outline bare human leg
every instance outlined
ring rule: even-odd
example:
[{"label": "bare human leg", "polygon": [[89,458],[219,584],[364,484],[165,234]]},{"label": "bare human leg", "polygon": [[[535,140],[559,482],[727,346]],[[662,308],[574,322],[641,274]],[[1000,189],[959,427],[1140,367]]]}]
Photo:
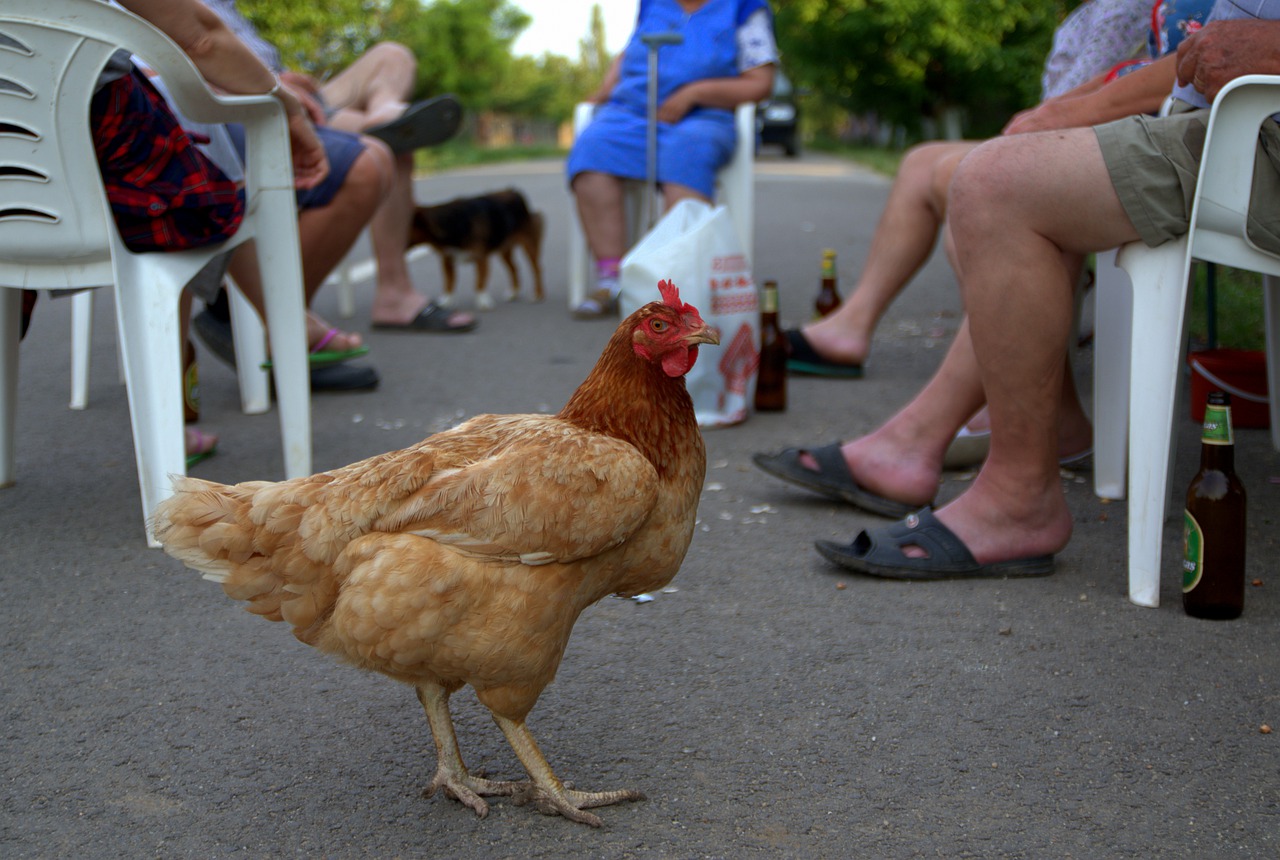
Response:
[{"label": "bare human leg", "polygon": [[381,42],[376,44],[322,86],[320,90],[327,105],[334,111],[328,122],[335,128],[358,133],[377,125],[396,119],[405,111],[414,88],[417,64],[416,59],[408,48],[395,42]]},{"label": "bare human leg", "polygon": [[590,252],[596,259],[621,257],[626,252],[626,222],[624,206],[623,183],[618,177],[596,172],[583,172],[572,178],[571,189],[574,193],[580,220]]},{"label": "bare human leg", "polygon": [[[371,240],[377,271],[377,284],[370,316],[374,325],[397,327],[408,326],[430,303],[428,298],[416,290],[411,277],[406,257],[411,221],[415,204],[413,194],[413,156],[411,152],[394,154],[384,142],[370,137],[363,137],[367,146],[385,166],[390,178],[381,202],[369,223]],[[448,318],[449,326],[463,326],[474,323],[474,316],[464,313],[451,313]]]},{"label": "bare human leg", "polygon": [[875,328],[886,309],[931,255],[946,216],[947,190],[954,167],[978,143],[965,141],[922,144],[911,149],[904,158],[877,226],[863,269],[855,286],[838,309],[828,316],[803,328],[804,336],[820,354],[833,361],[859,365],[868,358]]},{"label": "bare human leg", "polygon": [[982,563],[1057,552],[1070,540],[1071,520],[1058,478],[1057,455],[1065,352],[1072,318],[1071,280],[1061,252],[1088,253],[1137,238],[1114,191],[1092,129],[1072,130],[996,139],[973,151],[959,168],[951,185],[951,226],[975,355],[989,407],[992,435],[991,453],[971,488],[939,511],[938,516]]},{"label": "bare human leg", "polygon": [[[377,207],[385,183],[384,164],[367,149],[354,162],[344,183],[327,206],[303,210],[299,215],[299,237],[305,295],[308,306],[328,275],[346,254]],[[259,313],[263,314],[262,285],[252,243],[247,243],[234,252],[228,270],[242,291]],[[308,343],[314,346],[332,327],[313,313],[308,315]],[[353,349],[362,343],[358,334],[342,336],[340,344],[332,344],[333,348]]]}]

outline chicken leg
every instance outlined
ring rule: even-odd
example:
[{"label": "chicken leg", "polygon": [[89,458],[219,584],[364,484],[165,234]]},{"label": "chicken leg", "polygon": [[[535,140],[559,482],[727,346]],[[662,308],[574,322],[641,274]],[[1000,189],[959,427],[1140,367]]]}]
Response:
[{"label": "chicken leg", "polygon": [[521,804],[532,802],[542,813],[563,815],[571,820],[597,827],[603,826],[603,820],[583,809],[614,804],[619,802],[645,799],[642,792],[630,790],[617,790],[601,792],[584,792],[567,788],[555,775],[523,721],[514,721],[493,713],[493,717],[531,778],[515,795],[516,803]]},{"label": "chicken leg", "polygon": [[423,684],[416,687],[417,696],[423,707],[429,722],[437,755],[437,772],[423,795],[428,797],[443,787],[446,794],[473,810],[481,819],[488,814],[488,805],[482,798],[486,796],[511,796],[529,788],[529,782],[495,781],[471,775],[462,760],[448,706],[450,691],[439,685]]}]

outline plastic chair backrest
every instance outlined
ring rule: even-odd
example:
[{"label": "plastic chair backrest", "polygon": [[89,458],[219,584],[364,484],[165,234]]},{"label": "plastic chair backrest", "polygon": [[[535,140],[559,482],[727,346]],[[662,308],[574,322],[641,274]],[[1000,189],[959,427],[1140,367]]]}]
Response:
[{"label": "plastic chair backrest", "polygon": [[[1259,249],[1246,233],[1259,126],[1280,108],[1280,76],[1242,76],[1220,91],[1211,108],[1188,235],[1151,249],[1138,241],[1120,248],[1116,264],[1128,273],[1132,286],[1132,300],[1122,297],[1103,310],[1099,294],[1096,365],[1114,368],[1113,379],[1097,386],[1095,401],[1100,461],[1099,493],[1116,499],[1121,491],[1117,467],[1126,462],[1120,438],[1127,423],[1127,494],[1129,498],[1129,592],[1133,603],[1158,606],[1164,518],[1167,503],[1172,450],[1171,431],[1186,345],[1185,314],[1189,296],[1188,278],[1193,258],[1263,273],[1271,405],[1273,446],[1280,450],[1280,279],[1280,256]],[[1115,284],[1111,292],[1124,293],[1123,285]]]},{"label": "plastic chair backrest", "polygon": [[[169,475],[183,473],[178,323],[178,294],[212,258],[256,237],[271,339],[287,477],[310,474],[311,450],[303,290],[288,130],[282,107],[272,95],[214,96],[186,55],[167,36],[128,11],[93,0],[38,0],[18,9],[0,6],[0,288],[70,288],[116,285],[117,317],[145,517],[170,490]],[[89,129],[89,106],[100,71],[118,47],[138,55],[163,76],[170,94],[189,119],[208,123],[241,122],[246,131],[245,220],[233,238],[218,245],[172,252],[134,253],[124,247],[109,212]],[[0,289],[0,394],[0,487],[13,480],[17,350],[16,323],[7,321],[16,305],[16,290]]]},{"label": "plastic chair backrest", "polygon": [[214,101],[190,60],[166,36],[132,13],[94,0],[41,0],[24,9],[0,9],[0,267],[0,283],[53,288],[111,284],[110,250],[114,229],[106,204],[86,117],[99,73],[114,51],[125,45],[162,71],[171,89],[191,118],[219,122],[235,98]]},{"label": "plastic chair backrest", "polygon": [[1280,256],[1260,249],[1247,234],[1246,221],[1251,192],[1258,127],[1280,107],[1280,76],[1249,75],[1232,80],[1212,104],[1200,176],[1192,212],[1191,253],[1193,257],[1274,275],[1280,274]]}]

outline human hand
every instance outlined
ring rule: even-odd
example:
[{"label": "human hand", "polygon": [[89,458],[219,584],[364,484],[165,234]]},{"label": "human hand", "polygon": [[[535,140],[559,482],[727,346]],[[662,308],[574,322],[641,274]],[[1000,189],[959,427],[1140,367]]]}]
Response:
[{"label": "human hand", "polygon": [[307,76],[285,71],[281,73],[278,77],[281,87],[297,100],[312,124],[317,125],[326,125],[327,119],[323,107],[314,95],[312,90],[305,85],[296,83],[297,79],[310,80]]},{"label": "human hand", "polygon": [[314,127],[305,114],[300,112],[288,117],[295,187],[301,189],[313,188],[325,179],[329,171],[329,164],[325,150],[315,131]]},{"label": "human hand", "polygon": [[282,70],[278,76],[279,80],[296,92],[301,92],[315,96],[320,92],[320,84],[313,76],[292,70]]},{"label": "human hand", "polygon": [[685,117],[697,104],[695,84],[684,85],[676,90],[663,102],[657,108],[657,120],[666,123],[676,123]]},{"label": "human hand", "polygon": [[1005,135],[1029,133],[1070,127],[1077,124],[1071,116],[1069,100],[1055,100],[1045,101],[1031,108],[1026,109],[1014,115],[1002,130],[1001,134]]},{"label": "human hand", "polygon": [[1235,78],[1247,74],[1280,74],[1280,21],[1247,19],[1223,21],[1214,21],[1186,37],[1177,49],[1177,79],[1180,84],[1192,86],[1211,102],[1225,85]]},{"label": "human hand", "polygon": [[1036,114],[1044,107],[1043,103],[1018,112],[1008,121],[1001,131],[1002,135],[1015,134],[1030,130],[1036,125]]}]

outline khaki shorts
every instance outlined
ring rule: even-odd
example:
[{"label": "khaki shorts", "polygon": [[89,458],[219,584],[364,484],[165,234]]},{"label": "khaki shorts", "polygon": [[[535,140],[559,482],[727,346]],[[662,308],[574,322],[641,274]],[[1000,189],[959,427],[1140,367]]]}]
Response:
[{"label": "khaki shorts", "polygon": [[[1143,242],[1153,247],[1187,233],[1209,111],[1185,108],[1166,117],[1133,116],[1094,128],[1110,177],[1125,210]],[[1248,222],[1248,236],[1260,247],[1280,254],[1280,127],[1270,118],[1262,126],[1258,142]]]}]

